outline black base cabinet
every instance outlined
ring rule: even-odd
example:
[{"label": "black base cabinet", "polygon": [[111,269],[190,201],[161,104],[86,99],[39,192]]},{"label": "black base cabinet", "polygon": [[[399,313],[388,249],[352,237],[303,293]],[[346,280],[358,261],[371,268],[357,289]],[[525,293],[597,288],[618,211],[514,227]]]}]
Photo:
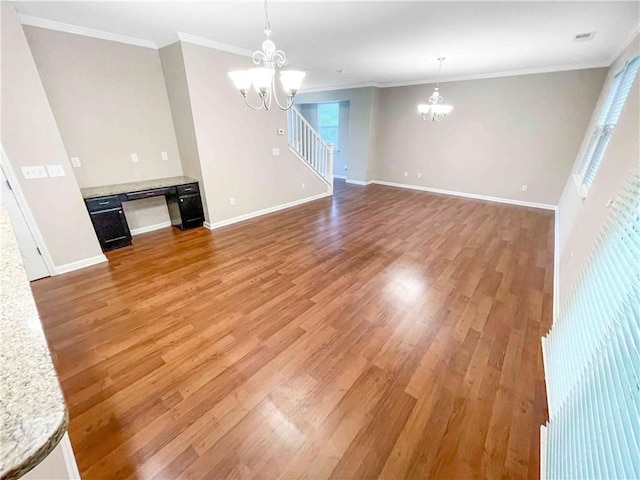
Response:
[{"label": "black base cabinet", "polygon": [[99,241],[103,250],[107,251],[126,246],[131,245],[131,235],[123,210],[120,200],[117,196],[111,196],[94,199],[91,199],[86,201],[90,216]]},{"label": "black base cabinet", "polygon": [[165,195],[172,225],[182,230],[203,226],[204,219],[203,208],[198,183],[194,183],[150,190],[124,193],[117,195],[86,199],[85,202],[98,238],[103,251],[107,251],[131,245],[131,234],[122,207],[122,201]]},{"label": "black base cabinet", "polygon": [[175,196],[167,197],[167,201],[172,224],[182,230],[199,227],[203,226],[204,218],[203,208],[200,194],[198,188],[198,184],[191,184],[177,187],[177,191]]}]

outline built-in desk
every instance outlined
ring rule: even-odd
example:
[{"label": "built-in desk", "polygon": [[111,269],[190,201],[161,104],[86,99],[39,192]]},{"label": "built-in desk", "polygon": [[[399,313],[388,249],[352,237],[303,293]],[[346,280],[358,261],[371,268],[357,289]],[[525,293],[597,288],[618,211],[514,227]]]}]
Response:
[{"label": "built-in desk", "polygon": [[102,248],[105,251],[123,247],[131,244],[131,235],[122,206],[123,202],[159,196],[164,196],[167,202],[172,225],[182,230],[203,226],[204,217],[198,181],[187,177],[173,177],[168,178],[80,189]]}]

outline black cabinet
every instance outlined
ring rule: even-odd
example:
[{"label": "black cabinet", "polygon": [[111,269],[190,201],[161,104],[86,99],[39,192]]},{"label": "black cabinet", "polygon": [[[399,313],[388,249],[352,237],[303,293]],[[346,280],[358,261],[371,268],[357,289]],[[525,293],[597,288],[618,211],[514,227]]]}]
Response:
[{"label": "black cabinet", "polygon": [[176,197],[167,197],[170,216],[173,225],[182,230],[203,226],[204,219],[203,208],[201,198],[197,184],[186,185],[178,186]]},{"label": "black cabinet", "polygon": [[102,210],[90,211],[90,216],[99,241],[103,250],[106,251],[126,246],[131,244],[131,234],[121,206]]},{"label": "black cabinet", "polygon": [[200,195],[198,182],[158,187],[141,190],[129,191],[123,188],[122,193],[107,196],[87,198],[85,202],[102,249],[106,251],[126,246],[131,244],[131,234],[122,207],[122,202],[158,196],[164,196],[168,205],[172,225],[182,230],[203,226],[204,219],[203,207]]}]

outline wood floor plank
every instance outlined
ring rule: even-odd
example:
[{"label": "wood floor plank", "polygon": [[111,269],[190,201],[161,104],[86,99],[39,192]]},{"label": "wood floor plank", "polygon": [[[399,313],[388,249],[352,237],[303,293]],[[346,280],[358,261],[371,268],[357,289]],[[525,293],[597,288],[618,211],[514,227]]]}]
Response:
[{"label": "wood floor plank", "polygon": [[83,479],[185,478],[539,478],[539,427],[547,416],[540,343],[551,322],[553,282],[553,212],[373,185],[361,188],[336,181],[335,196],[217,230],[198,229],[182,232],[169,228],[135,237],[133,246],[108,253],[109,263],[32,283],[34,295],[70,411],[70,436]]}]

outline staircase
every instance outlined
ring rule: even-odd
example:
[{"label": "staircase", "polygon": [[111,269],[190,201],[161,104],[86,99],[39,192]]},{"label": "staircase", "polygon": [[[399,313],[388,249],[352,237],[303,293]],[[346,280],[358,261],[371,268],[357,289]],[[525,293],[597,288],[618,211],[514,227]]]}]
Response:
[{"label": "staircase", "polygon": [[296,108],[293,105],[288,112],[288,137],[289,149],[295,154],[322,180],[326,183],[331,193],[333,192],[333,161],[334,149],[333,144],[326,144],[319,135]]}]

